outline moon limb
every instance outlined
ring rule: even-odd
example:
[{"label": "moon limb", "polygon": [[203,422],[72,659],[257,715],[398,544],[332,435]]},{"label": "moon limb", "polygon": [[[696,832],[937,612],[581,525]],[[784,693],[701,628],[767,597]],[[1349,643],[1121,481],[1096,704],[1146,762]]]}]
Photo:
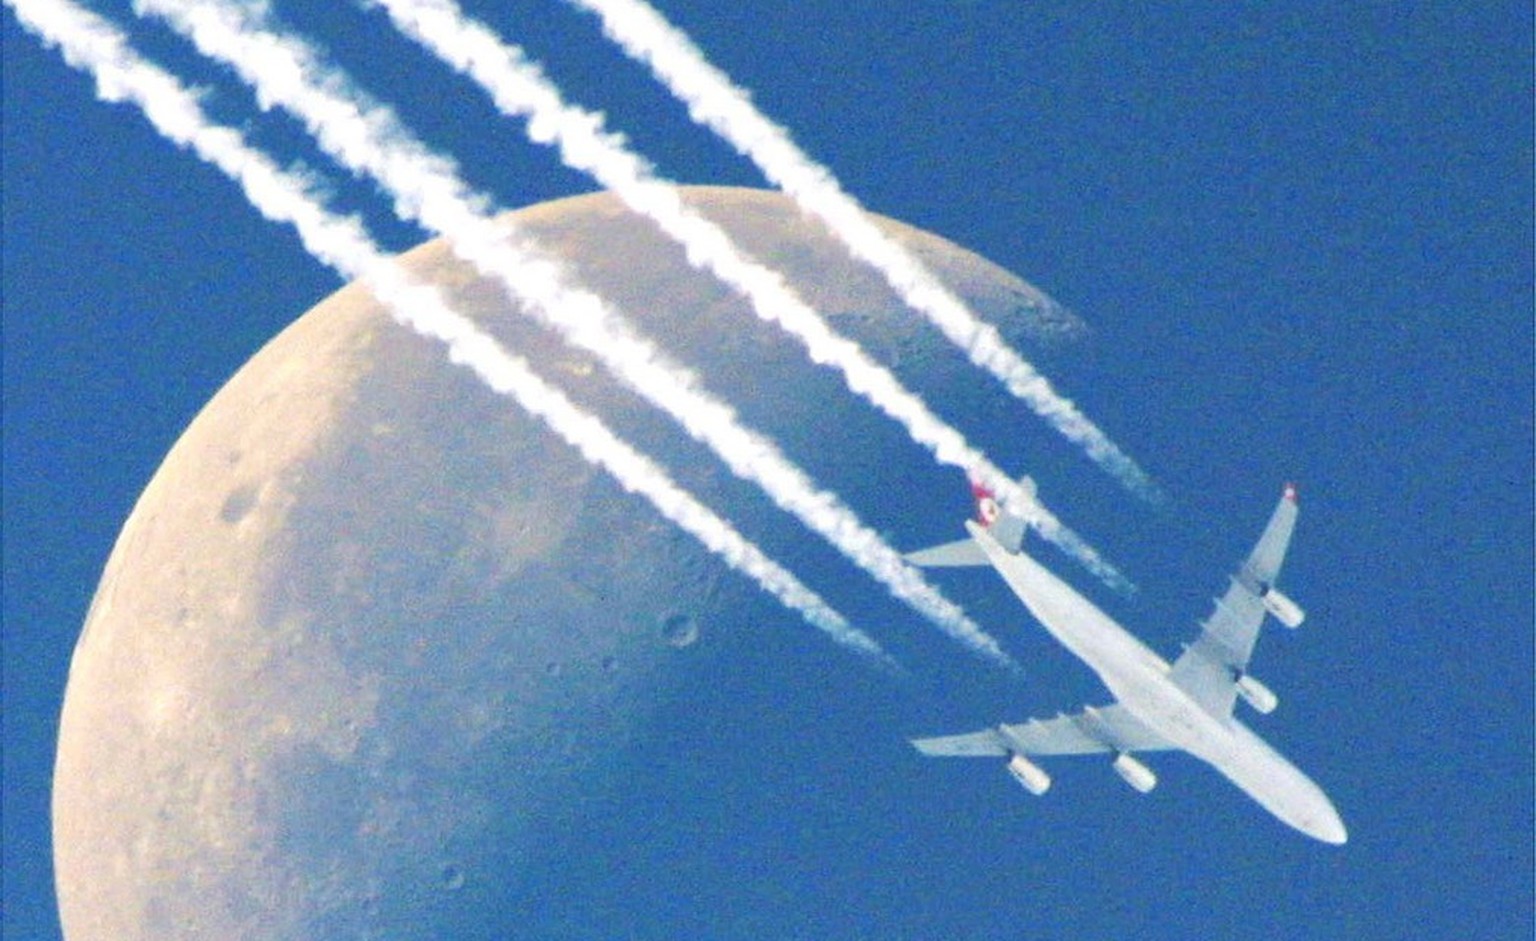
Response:
[{"label": "moon limb", "polygon": [[[800,708],[791,699],[767,717],[753,705],[818,675],[818,695],[846,703],[886,695],[851,658],[831,657],[794,619],[461,370],[447,368],[438,349],[397,328],[356,284],[323,301],[256,355],[194,421],[141,497],[110,560],[75,657],[62,720],[55,784],[55,844],[61,908],[69,938],[348,937],[386,929],[455,937],[507,929],[506,912],[535,925],[574,920],[619,878],[585,847],[610,846],[619,866],[729,866],[750,816],[676,843],[700,819],[730,820],[722,800],[766,806],[768,782],[692,787],[737,765],[737,729],[754,729],[784,768],[823,769],[828,757],[777,725]],[[702,274],[641,220],[598,194],[525,209],[519,216],[577,267],[584,282],[647,317],[672,348],[840,492],[873,506],[933,467]],[[688,196],[858,332],[875,356],[919,370],[940,390],[965,386],[969,368],[913,325],[894,299],[777,195],[700,187]],[[405,256],[406,267],[443,285],[499,339],[548,367],[572,395],[679,470],[687,485],[782,551],[808,552],[804,535],[571,349],[504,312],[502,295],[432,243]],[[936,238],[885,222],[938,260],[948,277],[1009,330],[1027,336],[1043,326],[1018,317],[1017,279]],[[825,729],[856,727],[860,710],[817,711]],[[688,644],[666,630],[681,617],[699,632]],[[843,594],[856,600],[857,585],[831,575]],[[828,430],[858,447],[826,448]],[[634,800],[646,819],[618,810]]]}]

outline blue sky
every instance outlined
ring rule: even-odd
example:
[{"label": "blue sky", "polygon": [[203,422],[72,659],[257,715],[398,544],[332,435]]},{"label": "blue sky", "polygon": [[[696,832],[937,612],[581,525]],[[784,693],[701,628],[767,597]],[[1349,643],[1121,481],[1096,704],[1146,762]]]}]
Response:
[{"label": "blue sky", "polygon": [[[1311,613],[1305,631],[1267,640],[1258,655],[1282,708],[1255,725],[1326,787],[1352,829],[1343,851],[1282,837],[1257,808],[1221,803],[1214,828],[1247,836],[1218,847],[1200,834],[1215,776],[1181,772],[1141,806],[1101,767],[1062,774],[1049,816],[1033,821],[1023,794],[960,772],[931,771],[935,792],[905,808],[937,865],[953,865],[956,898],[992,899],[986,913],[954,911],[950,925],[985,936],[1033,903],[1042,922],[1096,935],[1108,926],[1217,927],[1187,906],[1249,912],[1266,937],[1528,936],[1532,909],[1533,547],[1532,15],[1529,4],[1186,3],[1166,11],[1098,4],[930,3],[801,3],[664,2],[663,8],[868,207],[955,240],[1030,280],[1076,311],[1094,330],[1053,377],[1171,492],[1174,510],[1154,514],[1092,475],[1041,481],[1064,519],[1091,535],[1145,587],[1130,626],[1170,654],[1256,534],[1285,478],[1302,483],[1303,516],[1286,582]],[[285,230],[263,223],[221,177],[160,141],[133,109],[96,103],[89,84],[6,15],[4,21],[4,926],[8,937],[56,937],[48,848],[48,777],[70,651],[117,530],[159,461],[200,406],[268,338],[338,285]],[[591,189],[435,65],[348,4],[277,4],[510,208]],[[592,22],[555,2],[479,4],[502,33],[525,43],[576,101],[604,110],[666,174],[683,181],[760,185],[754,173],[604,43]],[[155,26],[134,27],[145,48],[212,89],[209,105],[285,156],[319,163],[281,122],[251,119],[248,99]],[[336,194],[401,249],[422,235],[388,221],[364,187],[340,182]],[[1092,694],[1085,670],[1034,637],[1017,646]],[[1043,687],[1009,714],[1066,708]],[[1027,844],[1028,879],[997,874]],[[1121,817],[1139,829],[1130,843],[1105,838]],[[1007,454],[1007,429],[985,444]]]}]

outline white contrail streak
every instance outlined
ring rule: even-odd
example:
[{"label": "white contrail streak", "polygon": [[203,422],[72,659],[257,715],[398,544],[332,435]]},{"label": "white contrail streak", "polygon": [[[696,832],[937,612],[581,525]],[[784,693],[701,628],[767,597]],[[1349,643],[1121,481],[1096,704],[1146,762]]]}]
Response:
[{"label": "white contrail streak", "polygon": [[451,361],[466,366],[495,391],[513,398],[592,462],[611,473],[625,490],[644,496],[664,516],[841,645],[897,673],[903,672],[875,641],[852,626],[829,605],[669,478],[667,472],[622,441],[595,416],[584,412],[461,314],[449,309],[437,288],[414,283],[370,241],[355,218],[336,217],[311,196],[308,181],[277,168],[265,155],[249,147],[235,130],[211,124],[193,96],[176,78],[138,56],[115,26],[66,0],[5,0],[25,27],[61,50],[66,62],[94,76],[102,100],[138,105],[163,137],[190,150],[238,183],[253,206],[268,220],[293,224],[308,252],[349,280],[364,279],[396,320],[421,335],[446,343]]},{"label": "white contrail streak", "polygon": [[300,117],[325,152],[351,170],[373,177],[392,198],[397,213],[447,237],[455,253],[524,301],[529,312],[576,344],[601,359],[623,383],[672,416],[691,436],[711,447],[734,473],[759,485],[775,503],[814,530],[891,591],[976,653],[1018,673],[1018,665],[956,605],[945,598],[833,493],[820,489],[767,438],[742,426],[729,406],[703,391],[689,374],[672,365],[616,311],[591,292],[569,284],[559,263],[527,247],[528,241],[486,215],[487,198],[471,193],[448,160],[429,151],[400,124],[391,111],[362,97],[342,71],[325,66],[304,40],[269,28],[260,9],[193,0],[140,0],[136,8],[163,17],[207,55],[231,66],[253,87],[262,105],[281,107]]},{"label": "white contrail streak", "polygon": [[767,178],[789,195],[805,210],[819,216],[856,256],[880,271],[903,300],[930,320],[978,366],[986,370],[1133,493],[1155,504],[1166,499],[1157,484],[1070,401],[1054,390],[1047,379],[1012,349],[996,329],[982,321],[902,246],[879,230],[826,167],[817,164],[794,144],[787,131],[770,121],[751,101],[749,94],[708,62],[690,38],[642,0],[568,0],[600,17],[605,34],[631,57],[648,65],[654,74],[689,110],[693,120],[710,128],[758,165]]},{"label": "white contrail streak", "polygon": [[526,118],[528,134],[535,142],[557,145],[564,163],[589,174],[684,247],[690,263],[708,270],[749,300],[758,317],[784,328],[803,343],[814,361],[838,367],[851,387],[901,424],[942,462],[958,467],[992,487],[1003,500],[1036,522],[1040,532],[1119,588],[1126,581],[1042,505],[936,415],[885,368],[871,359],[858,345],[837,334],[778,274],[746,256],[720,227],[686,205],[674,184],[662,178],[617,135],[605,132],[603,116],[567,104],[559,90],[519,48],[505,42],[483,24],[466,17],[453,0],[379,0],[399,29],[482,86],[506,116]]}]

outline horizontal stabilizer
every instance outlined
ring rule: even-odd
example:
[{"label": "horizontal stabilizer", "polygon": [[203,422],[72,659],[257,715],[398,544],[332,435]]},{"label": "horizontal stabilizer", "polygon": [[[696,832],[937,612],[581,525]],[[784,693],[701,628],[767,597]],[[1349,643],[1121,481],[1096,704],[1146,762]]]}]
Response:
[{"label": "horizontal stabilizer", "polygon": [[981,547],[971,537],[961,540],[905,554],[904,558],[914,565],[925,568],[944,567],[963,567],[984,566],[989,564],[987,557]]}]

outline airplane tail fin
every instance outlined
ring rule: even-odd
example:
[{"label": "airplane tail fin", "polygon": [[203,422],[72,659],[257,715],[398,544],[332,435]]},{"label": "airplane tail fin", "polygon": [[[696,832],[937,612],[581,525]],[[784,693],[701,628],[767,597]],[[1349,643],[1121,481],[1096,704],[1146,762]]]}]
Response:
[{"label": "airplane tail fin", "polygon": [[[1019,507],[1005,508],[999,504],[994,493],[982,484],[973,482],[972,491],[978,502],[978,520],[1006,551],[1016,553],[1021,550],[1025,532],[1028,527],[1026,518]],[[1023,475],[1018,482],[1019,486],[1031,499],[1037,494],[1037,486],[1030,475]]]},{"label": "airplane tail fin", "polygon": [[[1005,511],[989,488],[978,482],[972,482],[971,489],[977,504],[977,520],[1011,554],[1020,551],[1027,526],[1025,519],[1016,512]],[[968,538],[908,553],[903,557],[913,564],[923,568],[988,566],[990,563],[981,547]],[[1033,479],[1026,475],[1019,482],[1021,487],[1032,496],[1037,492]]]}]

